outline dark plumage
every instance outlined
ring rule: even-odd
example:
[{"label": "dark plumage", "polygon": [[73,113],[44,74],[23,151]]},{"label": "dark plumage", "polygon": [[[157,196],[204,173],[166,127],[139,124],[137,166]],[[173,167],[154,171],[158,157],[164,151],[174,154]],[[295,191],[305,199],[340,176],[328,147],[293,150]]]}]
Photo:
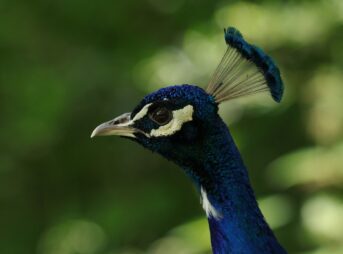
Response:
[{"label": "dark plumage", "polygon": [[220,102],[245,95],[268,90],[276,101],[281,101],[283,88],[278,69],[270,58],[261,50],[247,43],[236,29],[230,28],[225,33],[225,39],[229,47],[206,90],[192,85],[181,85],[164,88],[148,95],[135,107],[131,114],[125,114],[96,128],[91,135],[117,135],[124,136],[134,141],[174,162],[182,168],[192,181],[200,194],[202,198],[203,207],[207,215],[209,223],[213,253],[217,254],[236,253],[285,253],[265,221],[257,204],[244,163],[227,127],[218,114],[218,106]]}]

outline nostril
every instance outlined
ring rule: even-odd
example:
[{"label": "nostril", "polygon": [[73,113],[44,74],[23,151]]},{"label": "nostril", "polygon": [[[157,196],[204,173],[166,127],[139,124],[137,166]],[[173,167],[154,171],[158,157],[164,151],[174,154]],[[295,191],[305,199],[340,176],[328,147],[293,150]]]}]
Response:
[{"label": "nostril", "polygon": [[127,122],[127,118],[121,118],[113,120],[110,124],[117,125],[117,124],[121,124]]},{"label": "nostril", "polygon": [[106,123],[109,125],[116,125],[125,124],[129,122],[130,122],[131,114],[132,113],[126,113],[122,115],[115,118],[108,122]]}]

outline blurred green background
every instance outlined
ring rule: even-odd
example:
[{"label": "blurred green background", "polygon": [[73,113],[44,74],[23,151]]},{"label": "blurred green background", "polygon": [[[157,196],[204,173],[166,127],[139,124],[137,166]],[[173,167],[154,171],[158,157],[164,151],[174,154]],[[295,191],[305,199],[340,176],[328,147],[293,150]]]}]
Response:
[{"label": "blurred green background", "polygon": [[229,125],[249,169],[251,180],[266,218],[289,253],[306,254],[343,253],[343,46],[343,0],[275,1],[225,1],[173,0],[86,1],[74,0],[47,1],[37,0],[1,0],[0,5],[0,221],[0,253],[7,254],[201,254],[210,253],[207,222],[199,203],[199,198],[189,181],[175,165],[131,142],[117,137],[90,139],[90,133],[97,124],[131,110],[144,95],[166,85],[188,83],[205,86],[225,50],[223,27],[237,26],[247,39],[265,49],[279,64],[286,86],[286,93],[282,103],[276,106],[267,95],[256,95],[247,99],[231,101],[221,106],[221,114]]}]

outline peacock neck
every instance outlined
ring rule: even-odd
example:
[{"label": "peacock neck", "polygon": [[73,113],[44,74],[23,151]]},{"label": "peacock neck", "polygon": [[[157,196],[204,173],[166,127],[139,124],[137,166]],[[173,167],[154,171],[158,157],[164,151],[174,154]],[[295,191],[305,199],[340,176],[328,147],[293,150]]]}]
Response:
[{"label": "peacock neck", "polygon": [[259,208],[248,178],[248,173],[241,158],[240,154],[232,138],[228,129],[222,120],[218,118],[217,122],[212,122],[213,126],[206,126],[203,128],[201,149],[196,152],[197,157],[202,159],[197,161],[189,160],[183,165],[181,165],[193,180],[202,196],[204,209],[208,209],[207,213],[211,237],[212,248],[214,254],[242,253],[259,253],[263,254],[272,253],[286,253],[277,241],[273,233],[265,221]]}]

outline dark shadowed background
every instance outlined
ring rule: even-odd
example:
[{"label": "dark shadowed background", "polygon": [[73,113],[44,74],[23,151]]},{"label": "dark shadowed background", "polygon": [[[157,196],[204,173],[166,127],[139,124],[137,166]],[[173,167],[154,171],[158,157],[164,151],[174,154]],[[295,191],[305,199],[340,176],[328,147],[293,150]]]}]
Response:
[{"label": "dark shadowed background", "polygon": [[275,104],[267,95],[258,95],[245,99],[228,102],[221,106],[221,114],[230,127],[247,165],[261,207],[268,221],[282,243],[292,254],[343,254],[343,62],[343,4],[342,0],[274,1],[225,1],[173,0],[86,1],[74,0],[46,1],[40,0],[2,0],[0,6],[0,254],[208,254],[210,250],[207,222],[199,204],[199,198],[189,181],[175,165],[129,141],[116,137],[89,139],[91,131],[100,123],[132,109],[144,95],[166,85],[188,83],[205,86],[225,50],[223,27],[235,25],[252,42],[265,49],[279,64],[286,87],[286,94],[281,104]]}]

